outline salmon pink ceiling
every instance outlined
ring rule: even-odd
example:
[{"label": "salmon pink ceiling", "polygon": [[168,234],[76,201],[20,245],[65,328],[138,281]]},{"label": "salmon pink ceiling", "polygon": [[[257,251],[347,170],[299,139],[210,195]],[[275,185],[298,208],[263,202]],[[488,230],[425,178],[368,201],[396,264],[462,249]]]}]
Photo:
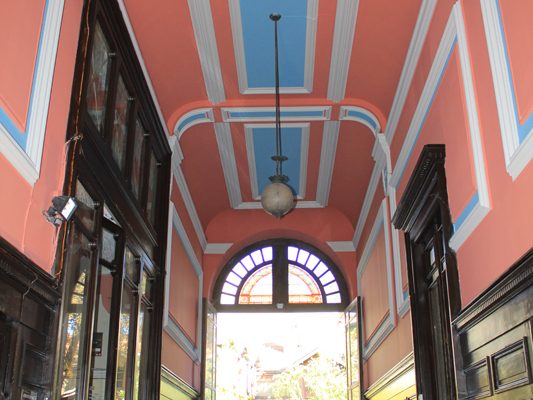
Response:
[{"label": "salmon pink ceiling", "polygon": [[279,23],[279,52],[284,153],[290,157],[284,167],[298,200],[297,207],[291,214],[291,220],[302,214],[300,232],[305,232],[312,209],[332,208],[351,226],[353,235],[373,173],[378,134],[383,133],[400,80],[415,26],[424,7],[425,0],[159,0],[155,2],[140,0],[118,0],[145,67],[164,120],[175,143],[174,173],[196,230],[206,232],[209,225],[220,215],[231,212],[258,218],[260,192],[274,172],[274,163],[269,159],[274,151],[274,65],[273,24],[268,15],[274,11],[283,15]]}]

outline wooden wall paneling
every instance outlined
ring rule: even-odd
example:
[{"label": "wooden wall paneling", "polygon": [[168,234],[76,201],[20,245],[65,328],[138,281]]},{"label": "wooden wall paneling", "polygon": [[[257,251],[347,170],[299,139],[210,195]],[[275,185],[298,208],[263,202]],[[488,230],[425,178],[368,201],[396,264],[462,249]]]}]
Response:
[{"label": "wooden wall paneling", "polygon": [[531,349],[533,335],[531,323],[533,316],[533,248],[495,283],[484,292],[453,321],[457,371],[458,396],[462,399],[474,399],[488,397],[503,399],[529,398],[533,393],[533,385]]}]

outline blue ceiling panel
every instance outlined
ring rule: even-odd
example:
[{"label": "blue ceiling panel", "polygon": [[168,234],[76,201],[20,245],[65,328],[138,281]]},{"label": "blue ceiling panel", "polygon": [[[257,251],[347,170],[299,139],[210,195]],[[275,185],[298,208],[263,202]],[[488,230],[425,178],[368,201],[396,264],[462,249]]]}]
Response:
[{"label": "blue ceiling panel", "polygon": [[[276,153],[275,144],[275,127],[262,127],[260,128],[253,128],[253,142],[256,167],[257,183],[259,194],[262,192],[266,185],[270,183],[269,177],[275,174],[275,162],[271,160],[271,156]],[[287,156],[288,160],[283,163],[283,174],[289,177],[289,185],[297,195],[300,187],[300,167],[302,134],[302,127],[284,127],[282,130],[282,143],[283,155]]]},{"label": "blue ceiling panel", "polygon": [[240,7],[248,87],[252,89],[274,87],[274,24],[268,16],[275,11],[283,16],[278,24],[279,42],[280,87],[304,87],[306,39],[307,21],[307,0],[271,0],[267,1],[257,0],[240,0]]}]

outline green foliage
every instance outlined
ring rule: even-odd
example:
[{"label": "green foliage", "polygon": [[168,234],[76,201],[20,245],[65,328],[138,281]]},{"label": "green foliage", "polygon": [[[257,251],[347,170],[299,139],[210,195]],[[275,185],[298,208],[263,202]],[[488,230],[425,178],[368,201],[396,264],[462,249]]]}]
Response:
[{"label": "green foliage", "polygon": [[272,392],[275,400],[346,400],[346,377],[344,368],[338,364],[333,360],[319,356],[309,361],[306,365],[301,364],[286,370],[276,377],[272,385]]}]

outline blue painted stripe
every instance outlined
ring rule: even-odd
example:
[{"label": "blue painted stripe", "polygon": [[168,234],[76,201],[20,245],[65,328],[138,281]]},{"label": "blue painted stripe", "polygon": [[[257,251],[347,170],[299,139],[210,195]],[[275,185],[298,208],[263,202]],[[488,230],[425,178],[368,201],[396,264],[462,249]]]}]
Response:
[{"label": "blue painted stripe", "polygon": [[476,192],[472,197],[457,219],[453,225],[454,227],[454,231],[457,232],[465,221],[469,216],[472,212],[475,206],[479,205],[479,195],[477,191]]},{"label": "blue painted stripe", "polygon": [[[229,117],[232,118],[275,118],[275,111],[241,111],[237,112],[229,112]],[[320,110],[318,111],[307,111],[281,111],[281,117],[324,117],[324,112]]]},{"label": "blue painted stripe", "polygon": [[271,0],[267,1],[249,0],[240,0],[240,7],[244,49],[244,55],[246,68],[248,87],[253,88],[274,87],[274,24],[268,17],[273,12],[281,13],[282,17],[278,24],[279,37],[280,87],[304,87],[307,21],[307,0]]},{"label": "blue painted stripe", "polygon": [[362,112],[354,110],[348,110],[347,115],[352,117],[361,119],[367,122],[372,126],[374,130],[378,130],[378,125],[375,120],[366,114]]},{"label": "blue painted stripe", "polygon": [[[421,123],[418,131],[416,134],[415,139],[411,148],[408,155],[408,161],[412,157],[412,153],[417,142],[419,136],[425,124],[426,120],[435,98],[443,78],[445,72],[447,68],[449,61],[457,43],[457,36],[455,36],[454,40],[451,46],[437,83],[434,91],[429,102],[424,114],[423,119]],[[405,172],[408,163],[406,162],[402,169],[399,179],[401,180]]]},{"label": "blue painted stripe", "polygon": [[205,119],[206,117],[205,112],[200,112],[202,113],[191,115],[184,119],[178,126],[178,132],[182,133],[182,132],[186,126],[195,121],[201,119]]},{"label": "blue painted stripe", "polygon": [[533,130],[533,114],[527,117],[526,121],[521,125],[518,111],[517,98],[515,91],[514,81],[510,64],[508,46],[507,48],[506,38],[503,25],[503,20],[499,3],[498,1],[495,1],[496,7],[498,14],[501,35],[504,48],[504,52],[507,71],[512,95],[512,99],[514,111],[514,115],[516,122],[518,130],[518,139],[519,143],[523,142]]},{"label": "blue painted stripe", "polygon": [[39,69],[43,67],[41,64],[42,47],[42,43],[49,7],[50,1],[46,0],[45,3],[39,38],[36,61],[33,76],[28,109],[26,119],[26,127],[25,131],[21,131],[1,107],[0,110],[0,122],[10,135],[24,151],[26,148],[28,137],[28,127],[30,126],[32,118],[34,118],[33,113],[33,101],[35,94],[35,85]]}]

